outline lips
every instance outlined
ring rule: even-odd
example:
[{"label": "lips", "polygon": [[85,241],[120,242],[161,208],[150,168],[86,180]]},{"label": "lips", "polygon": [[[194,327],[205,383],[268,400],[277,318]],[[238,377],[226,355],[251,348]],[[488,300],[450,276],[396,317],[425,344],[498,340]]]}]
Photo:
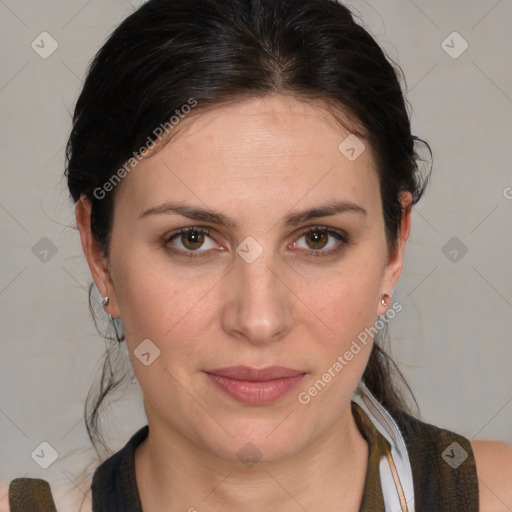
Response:
[{"label": "lips", "polygon": [[216,387],[230,397],[240,402],[251,405],[262,405],[274,402],[292,390],[302,379],[306,373],[296,370],[283,367],[271,367],[263,369],[257,369],[249,367],[238,366],[217,369],[205,372],[210,382],[214,383]]},{"label": "lips", "polygon": [[270,367],[263,369],[257,369],[249,367],[238,366],[236,367],[227,367],[208,371],[208,373],[238,380],[253,381],[253,382],[279,379],[291,377],[295,377],[304,373],[300,371],[284,367]]}]

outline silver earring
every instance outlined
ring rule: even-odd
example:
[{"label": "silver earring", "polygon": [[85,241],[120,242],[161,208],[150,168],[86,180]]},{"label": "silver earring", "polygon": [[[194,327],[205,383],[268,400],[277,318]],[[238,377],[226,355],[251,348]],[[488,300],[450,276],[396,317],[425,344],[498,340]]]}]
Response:
[{"label": "silver earring", "polygon": [[381,294],[381,304],[384,306],[386,306],[386,301],[388,298],[392,298],[387,294],[383,294],[382,296]]},{"label": "silver earring", "polygon": [[102,306],[105,306],[109,304],[109,298],[107,295],[106,297],[102,297],[100,303],[101,301]]}]

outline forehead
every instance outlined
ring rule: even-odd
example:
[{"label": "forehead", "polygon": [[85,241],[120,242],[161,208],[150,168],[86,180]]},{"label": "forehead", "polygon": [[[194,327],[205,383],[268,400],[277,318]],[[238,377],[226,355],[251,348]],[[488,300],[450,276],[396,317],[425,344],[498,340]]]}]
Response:
[{"label": "forehead", "polygon": [[[367,142],[352,135],[348,118],[345,129],[326,104],[318,100],[306,101],[287,96],[276,95],[259,98],[251,98],[206,109],[182,118],[172,140],[148,158],[141,161],[123,181],[118,199],[128,199],[132,209],[142,210],[163,201],[188,199],[223,208],[229,203],[234,206],[253,205],[264,209],[275,208],[275,203],[290,207],[298,201],[318,202],[319,200],[343,198],[368,204],[379,200],[378,178],[371,149]],[[354,152],[346,153],[347,145],[355,148],[357,158],[353,158]]]}]

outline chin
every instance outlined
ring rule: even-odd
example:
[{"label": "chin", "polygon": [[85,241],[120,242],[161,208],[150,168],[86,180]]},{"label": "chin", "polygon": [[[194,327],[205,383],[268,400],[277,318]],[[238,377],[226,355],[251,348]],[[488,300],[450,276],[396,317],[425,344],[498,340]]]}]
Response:
[{"label": "chin", "polygon": [[296,429],[290,429],[290,424],[286,425],[286,415],[282,415],[282,417],[262,420],[246,420],[240,423],[225,424],[225,428],[231,435],[227,434],[216,440],[209,439],[205,440],[209,449],[214,455],[231,463],[241,463],[249,467],[257,463],[276,463],[291,457],[303,449],[303,445],[308,439],[300,439],[296,433]]}]

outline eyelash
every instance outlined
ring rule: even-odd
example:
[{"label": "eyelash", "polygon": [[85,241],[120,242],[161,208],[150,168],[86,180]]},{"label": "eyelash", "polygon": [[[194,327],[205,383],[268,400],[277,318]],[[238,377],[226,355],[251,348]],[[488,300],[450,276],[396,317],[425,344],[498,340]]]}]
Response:
[{"label": "eyelash", "polygon": [[[332,256],[341,252],[346,246],[350,245],[350,237],[346,233],[322,226],[313,226],[305,231],[301,232],[297,239],[299,239],[306,235],[317,231],[328,234],[342,243],[335,248],[327,250],[315,249],[305,251],[309,253],[306,257],[311,257],[315,258]],[[212,239],[211,232],[208,228],[202,228],[191,226],[192,227],[183,228],[176,231],[165,237],[164,242],[167,250],[173,254],[182,255],[189,258],[205,257],[209,256],[200,253],[208,253],[209,251],[192,250],[184,251],[180,249],[175,249],[168,246],[167,244],[180,235],[192,231],[207,235]]]}]

